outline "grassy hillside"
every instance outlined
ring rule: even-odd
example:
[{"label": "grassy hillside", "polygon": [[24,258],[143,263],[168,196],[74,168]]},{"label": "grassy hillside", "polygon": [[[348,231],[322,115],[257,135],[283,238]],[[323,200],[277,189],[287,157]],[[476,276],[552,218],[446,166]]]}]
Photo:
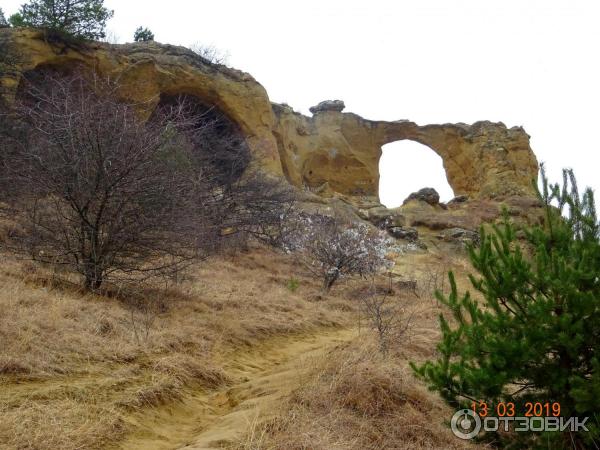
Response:
[{"label": "grassy hillside", "polygon": [[[0,416],[0,442],[4,448],[54,449],[103,448],[174,448],[203,441],[252,448],[302,448],[379,448],[383,445],[428,446],[449,448],[457,442],[441,422],[452,413],[421,385],[416,382],[406,368],[406,360],[430,356],[437,336],[436,316],[438,307],[428,294],[419,297],[399,286],[393,297],[412,311],[412,327],[385,360],[377,351],[373,333],[358,318],[359,303],[357,299],[367,283],[357,279],[344,281],[326,296],[320,293],[320,281],[306,276],[288,256],[255,246],[244,252],[218,257],[189,271],[178,282],[146,284],[141,292],[112,287],[103,295],[84,293],[63,276],[3,256],[0,274],[2,289],[0,296]],[[414,256],[411,264],[417,277],[430,261]]]}]

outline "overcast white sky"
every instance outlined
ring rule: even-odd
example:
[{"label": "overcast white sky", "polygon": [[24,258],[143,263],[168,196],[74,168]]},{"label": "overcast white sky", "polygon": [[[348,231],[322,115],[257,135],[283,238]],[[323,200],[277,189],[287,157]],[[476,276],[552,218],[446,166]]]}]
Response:
[{"label": "overcast white sky", "polygon": [[[600,187],[597,175],[600,91],[600,3],[596,0],[361,0],[248,1],[244,0],[194,1],[189,0],[106,0],[106,5],[116,12],[108,27],[123,42],[132,40],[133,31],[140,25],[150,27],[159,42],[186,45],[196,42],[212,44],[230,53],[229,65],[250,73],[265,86],[272,101],[286,102],[303,113],[323,99],[344,99],[348,110],[370,119],[409,119],[420,124],[488,120],[504,122],[507,126],[522,125],[532,137],[531,144],[540,161],[545,161],[551,176],[557,180],[562,167],[573,167],[582,186]],[[439,157],[426,147],[405,141],[386,146],[382,160],[382,200],[389,206],[399,205],[409,192],[428,185],[437,188],[446,200],[452,196],[444,177]],[[0,5],[8,15],[16,11],[23,0],[0,0]]]}]

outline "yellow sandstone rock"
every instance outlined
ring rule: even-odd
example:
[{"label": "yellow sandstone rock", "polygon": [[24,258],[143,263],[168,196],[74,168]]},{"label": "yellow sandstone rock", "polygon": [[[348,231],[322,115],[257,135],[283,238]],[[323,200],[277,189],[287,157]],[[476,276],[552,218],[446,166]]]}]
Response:
[{"label": "yellow sandstone rock", "polygon": [[[196,55],[190,50],[181,47],[159,44],[152,42],[118,45],[102,43],[91,43],[76,49],[47,44],[39,31],[25,29],[11,30],[0,30],[0,38],[11,38],[15,49],[20,56],[20,72],[25,72],[46,67],[69,68],[83,65],[104,76],[119,80],[124,85],[121,93],[124,99],[145,104],[148,115],[159,102],[161,94],[173,95],[184,94],[196,96],[206,103],[217,107],[239,126],[253,152],[266,168],[277,173],[282,173],[276,143],[272,133],[273,117],[270,101],[264,88],[248,74],[220,65],[213,64]],[[11,86],[11,80],[6,80],[4,85]]]},{"label": "yellow sandstone rock", "polygon": [[198,97],[204,103],[216,106],[239,127],[254,155],[254,162],[274,174],[283,175],[295,186],[304,187],[323,197],[342,197],[354,204],[378,204],[379,161],[383,144],[405,139],[417,141],[431,148],[441,156],[449,182],[456,195],[467,195],[472,199],[496,199],[511,196],[529,196],[533,194],[532,181],[537,178],[538,163],[529,145],[529,137],[521,127],[508,128],[502,123],[478,122],[472,125],[452,124],[419,126],[411,121],[386,122],[366,120],[355,114],[342,112],[344,106],[342,101],[325,101],[313,108],[313,117],[308,117],[297,113],[285,105],[271,104],[264,88],[248,74],[206,61],[185,48],[151,42],[120,45],[94,43],[72,48],[47,43],[39,31],[23,29],[0,29],[0,40],[11,41],[21,60],[16,75],[5,73],[1,82],[11,95],[16,94],[21,74],[48,66],[68,69],[81,64],[99,73],[122,81],[122,98],[144,104],[149,115],[162,95],[186,94]]},{"label": "yellow sandstone rock", "polygon": [[305,185],[315,190],[325,185],[327,193],[335,192],[350,196],[377,197],[379,177],[378,165],[382,146],[391,142],[407,139],[421,143],[429,147],[441,156],[448,180],[456,195],[467,195],[471,198],[496,198],[510,196],[530,196],[534,194],[532,182],[537,179],[538,163],[529,145],[529,137],[521,127],[507,128],[503,123],[479,122],[472,125],[452,124],[419,126],[412,122],[404,121],[391,122],[366,120],[355,114],[333,111],[322,111],[309,118],[293,112],[289,107],[274,105],[276,119],[274,133],[277,138],[284,172],[295,185]]}]

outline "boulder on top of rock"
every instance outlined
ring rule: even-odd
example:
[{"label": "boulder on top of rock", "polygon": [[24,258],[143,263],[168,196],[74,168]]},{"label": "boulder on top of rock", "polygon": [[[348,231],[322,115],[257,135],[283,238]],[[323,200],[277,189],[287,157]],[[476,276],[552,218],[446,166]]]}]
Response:
[{"label": "boulder on top of rock", "polygon": [[321,102],[317,105],[309,108],[309,111],[313,114],[326,111],[342,112],[345,108],[345,103],[341,100],[326,100]]},{"label": "boulder on top of rock", "polygon": [[438,205],[440,197],[436,190],[428,187],[420,189],[420,190],[412,193],[404,200],[403,205],[412,200],[416,200],[423,201],[433,206]]}]

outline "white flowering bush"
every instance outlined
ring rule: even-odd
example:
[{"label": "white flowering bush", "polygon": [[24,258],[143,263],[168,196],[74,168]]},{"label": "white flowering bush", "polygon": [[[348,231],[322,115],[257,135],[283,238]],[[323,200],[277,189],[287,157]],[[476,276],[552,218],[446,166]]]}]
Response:
[{"label": "white flowering bush", "polygon": [[386,233],[362,223],[344,221],[340,219],[321,215],[305,215],[299,219],[300,225],[292,240],[288,244],[288,250],[295,252],[298,258],[309,271],[323,280],[323,290],[329,291],[336,281],[345,276],[356,275],[364,277],[374,274],[383,269],[393,267],[393,261],[387,257],[391,249],[392,242]]}]

